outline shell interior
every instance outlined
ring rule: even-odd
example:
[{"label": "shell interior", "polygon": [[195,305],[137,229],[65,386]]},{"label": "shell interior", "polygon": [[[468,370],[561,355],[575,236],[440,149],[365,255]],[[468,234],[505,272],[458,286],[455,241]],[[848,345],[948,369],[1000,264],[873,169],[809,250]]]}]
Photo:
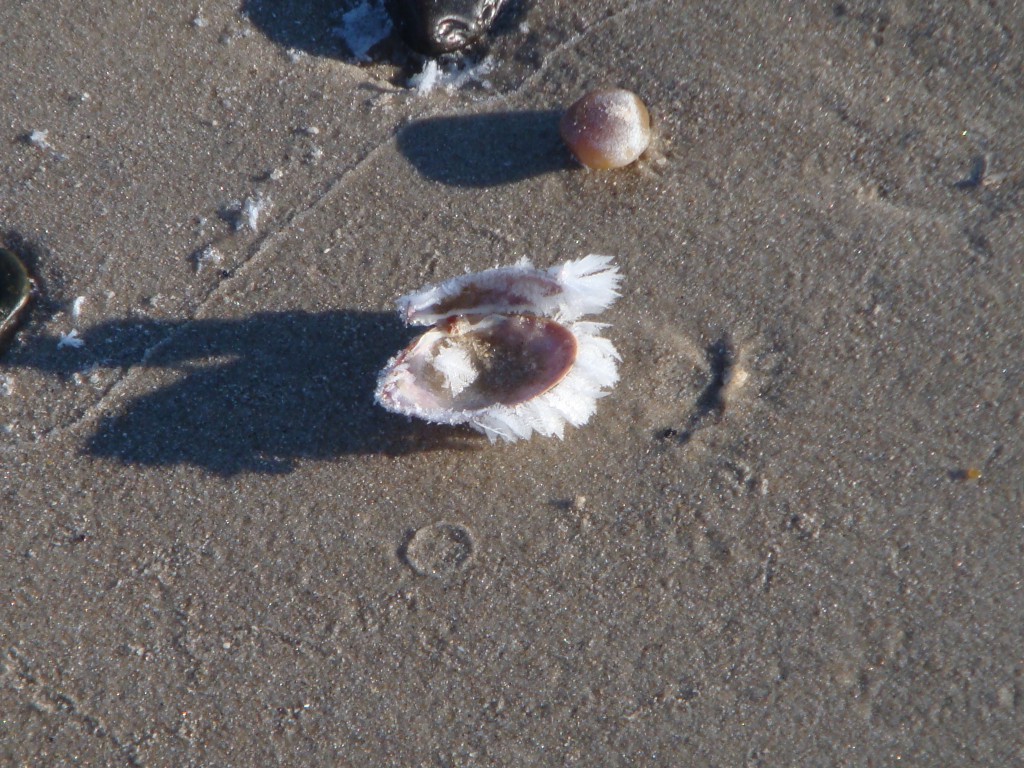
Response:
[{"label": "shell interior", "polygon": [[536,314],[540,304],[555,304],[564,287],[547,272],[535,269],[527,264],[515,267],[493,269],[452,279],[403,297],[399,301],[399,310],[408,323],[420,325],[434,324],[456,315],[471,315],[480,317],[495,314]]},{"label": "shell interior", "polygon": [[514,406],[536,397],[556,386],[572,369],[577,353],[577,341],[573,333],[556,321],[544,317],[492,315],[484,318],[458,317],[429,330],[398,356],[384,372],[378,396],[399,411],[449,421],[444,414],[473,412],[497,405]]},{"label": "shell interior", "polygon": [[555,296],[561,291],[561,287],[554,279],[541,275],[521,275],[516,282],[508,286],[495,286],[480,282],[469,282],[456,294],[443,297],[434,305],[426,309],[424,313],[444,317],[458,314],[467,315],[482,315],[504,312],[524,311],[532,306],[535,300],[534,296]]},{"label": "shell interior", "polygon": [[618,297],[619,274],[610,257],[593,255],[549,269],[537,269],[525,258],[513,267],[497,268],[461,276],[417,290],[398,299],[398,311],[408,325],[434,325],[458,315],[481,317],[494,314],[521,314],[546,316],[565,321],[602,311]]}]

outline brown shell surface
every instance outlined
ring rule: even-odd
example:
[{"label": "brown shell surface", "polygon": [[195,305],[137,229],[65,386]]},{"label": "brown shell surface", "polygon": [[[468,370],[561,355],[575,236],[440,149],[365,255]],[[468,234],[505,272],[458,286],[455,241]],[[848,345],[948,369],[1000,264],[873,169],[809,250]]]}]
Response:
[{"label": "brown shell surface", "polygon": [[552,320],[533,316],[501,316],[493,326],[473,333],[473,346],[481,349],[482,372],[474,387],[480,398],[492,402],[513,406],[543,394],[558,384],[570,371],[576,359],[577,343],[574,335],[562,325]]},{"label": "brown shell surface", "polygon": [[651,137],[650,115],[644,102],[633,92],[616,88],[591,90],[569,108],[560,122],[560,134],[578,161],[588,168],[602,170],[624,167],[636,161],[647,148]]},{"label": "brown shell surface", "polygon": [[531,302],[530,291],[546,296],[556,295],[562,288],[556,281],[545,275],[522,275],[509,285],[505,286],[483,284],[476,282],[471,282],[464,286],[459,293],[445,297],[434,305],[420,310],[420,314],[456,315],[481,314],[483,307],[491,307],[493,311],[502,311],[505,307],[515,308],[529,306]]},{"label": "brown shell surface", "polygon": [[[576,360],[577,342],[572,332],[554,320],[542,317],[493,315],[478,320],[455,318],[430,330],[418,338],[399,358],[398,363],[408,366],[413,378],[391,390],[392,394],[425,410],[476,411],[498,404],[514,406],[541,395],[553,388],[568,374]],[[441,344],[456,344],[468,354],[478,375],[474,382],[455,395],[447,391],[443,377],[430,363]]]}]

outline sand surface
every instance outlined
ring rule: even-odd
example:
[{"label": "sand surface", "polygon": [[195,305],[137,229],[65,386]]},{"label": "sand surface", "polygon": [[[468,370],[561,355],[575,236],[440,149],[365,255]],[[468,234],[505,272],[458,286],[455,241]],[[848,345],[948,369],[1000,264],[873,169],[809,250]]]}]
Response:
[{"label": "sand surface", "polygon": [[[335,34],[344,5],[306,0],[158,3],[140,0],[6,0],[0,8],[0,231],[30,263],[39,287],[33,311],[0,363],[0,764],[16,766],[681,766],[1012,765],[1024,760],[1024,5],[955,2],[730,3],[537,0],[500,29],[486,81],[417,94],[398,58],[360,66]],[[393,299],[428,282],[529,257],[543,267],[591,253],[615,255],[624,275],[623,296],[603,318],[622,357],[621,382],[588,426],[556,439],[492,446],[470,432],[409,422],[372,405],[375,372],[410,337],[393,312]],[[556,135],[558,114],[590,86],[629,86],[646,99],[660,136],[638,168],[599,174],[575,168]]]}]

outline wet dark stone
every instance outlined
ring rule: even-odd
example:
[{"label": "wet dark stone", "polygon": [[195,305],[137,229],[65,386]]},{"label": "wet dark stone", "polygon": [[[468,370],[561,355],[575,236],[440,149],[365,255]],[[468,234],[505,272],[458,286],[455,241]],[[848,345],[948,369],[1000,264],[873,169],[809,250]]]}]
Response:
[{"label": "wet dark stone", "polygon": [[492,27],[506,5],[508,0],[387,0],[387,6],[394,22],[407,44],[415,50],[428,55],[439,55],[469,48],[482,39]]}]

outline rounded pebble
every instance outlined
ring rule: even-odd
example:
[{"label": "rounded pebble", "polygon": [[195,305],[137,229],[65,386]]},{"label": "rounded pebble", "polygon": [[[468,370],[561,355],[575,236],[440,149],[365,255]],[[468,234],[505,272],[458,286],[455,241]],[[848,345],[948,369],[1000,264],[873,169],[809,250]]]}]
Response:
[{"label": "rounded pebble", "polygon": [[641,99],[631,91],[615,88],[591,90],[569,108],[560,121],[560,134],[579,163],[591,169],[611,169],[623,167],[636,161],[650,145],[652,131],[648,109]]},{"label": "rounded pebble", "polygon": [[462,526],[441,521],[417,530],[404,546],[400,554],[410,567],[419,575],[446,578],[454,575],[465,568],[472,560],[475,548],[472,535],[468,529]]}]

